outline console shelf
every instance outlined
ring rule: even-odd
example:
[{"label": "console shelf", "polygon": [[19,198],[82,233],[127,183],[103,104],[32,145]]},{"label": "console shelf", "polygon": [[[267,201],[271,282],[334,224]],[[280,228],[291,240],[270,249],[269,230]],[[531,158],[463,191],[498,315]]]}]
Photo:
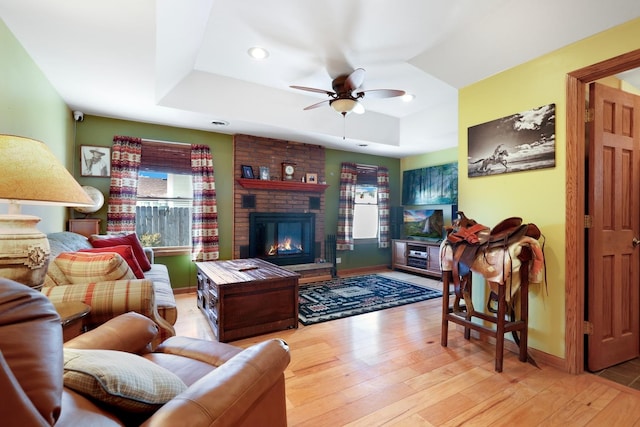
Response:
[{"label": "console shelf", "polygon": [[415,240],[392,240],[392,269],[398,269],[432,276],[440,278],[442,274],[440,267],[439,251],[440,247],[440,243]]},{"label": "console shelf", "polygon": [[287,181],[265,180],[251,179],[239,178],[235,181],[244,188],[251,189],[271,190],[282,191],[298,191],[323,193],[329,185],[323,184],[313,184],[294,181]]}]

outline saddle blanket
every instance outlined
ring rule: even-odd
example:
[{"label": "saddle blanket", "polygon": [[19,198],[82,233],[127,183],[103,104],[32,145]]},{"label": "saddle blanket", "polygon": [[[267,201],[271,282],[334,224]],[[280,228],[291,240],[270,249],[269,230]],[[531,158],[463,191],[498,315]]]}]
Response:
[{"label": "saddle blanket", "polygon": [[[544,282],[544,257],[540,241],[528,236],[523,236],[517,241],[509,245],[505,248],[501,247],[482,249],[478,250],[472,264],[466,267],[472,271],[481,274],[489,284],[492,291],[497,292],[500,285],[509,285],[511,291],[506,294],[507,301],[510,301],[520,288],[520,269],[523,263],[518,257],[526,246],[531,250],[532,258],[529,262],[529,284],[535,284]],[[453,271],[454,259],[454,249],[448,241],[444,240],[440,247],[440,262],[442,271]]]}]

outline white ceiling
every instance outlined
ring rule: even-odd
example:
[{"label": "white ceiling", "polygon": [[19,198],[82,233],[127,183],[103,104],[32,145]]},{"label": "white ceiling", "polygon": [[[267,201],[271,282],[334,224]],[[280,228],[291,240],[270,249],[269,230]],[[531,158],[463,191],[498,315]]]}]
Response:
[{"label": "white ceiling", "polygon": [[[89,114],[232,134],[241,133],[318,144],[334,148],[399,158],[457,146],[457,90],[496,73],[640,16],[640,0],[539,0],[535,1],[483,0],[127,0],[94,1],[86,0],[0,0],[0,16],[71,108]],[[417,97],[409,104],[399,99],[362,99],[367,113],[343,117],[327,106],[303,112],[305,106],[327,99],[324,95],[290,89],[290,84],[331,90],[331,79],[359,67],[367,71],[362,89],[402,89]],[[250,58],[246,51],[254,45],[269,49],[270,57],[262,62]],[[228,121],[227,127],[213,126],[212,121]]]}]

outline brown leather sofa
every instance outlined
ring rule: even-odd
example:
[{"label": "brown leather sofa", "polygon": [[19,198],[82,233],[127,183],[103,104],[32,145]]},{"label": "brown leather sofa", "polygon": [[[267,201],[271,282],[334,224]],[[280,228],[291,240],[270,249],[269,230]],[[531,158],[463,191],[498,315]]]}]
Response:
[{"label": "brown leather sofa", "polygon": [[187,388],[151,414],[137,415],[120,411],[65,387],[63,378],[65,361],[60,319],[52,304],[44,295],[25,286],[5,279],[0,279],[0,391],[0,424],[4,426],[116,426],[141,424],[147,426],[286,426],[286,412],[284,371],[290,360],[287,344],[280,340],[268,340],[243,350],[227,344],[184,337],[171,337],[150,353],[150,344],[158,331],[156,326],[149,318],[133,312],[121,315],[92,330],[73,339],[64,344],[67,353],[83,349],[101,349],[135,353],[179,377]]}]

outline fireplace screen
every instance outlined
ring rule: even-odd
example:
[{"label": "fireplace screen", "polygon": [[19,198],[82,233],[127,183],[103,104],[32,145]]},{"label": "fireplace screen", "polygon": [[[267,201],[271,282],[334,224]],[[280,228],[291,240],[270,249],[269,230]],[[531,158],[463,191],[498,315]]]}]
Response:
[{"label": "fireplace screen", "polygon": [[250,257],[257,257],[279,265],[287,265],[314,262],[315,214],[279,213],[250,213],[250,226],[249,247]]}]

